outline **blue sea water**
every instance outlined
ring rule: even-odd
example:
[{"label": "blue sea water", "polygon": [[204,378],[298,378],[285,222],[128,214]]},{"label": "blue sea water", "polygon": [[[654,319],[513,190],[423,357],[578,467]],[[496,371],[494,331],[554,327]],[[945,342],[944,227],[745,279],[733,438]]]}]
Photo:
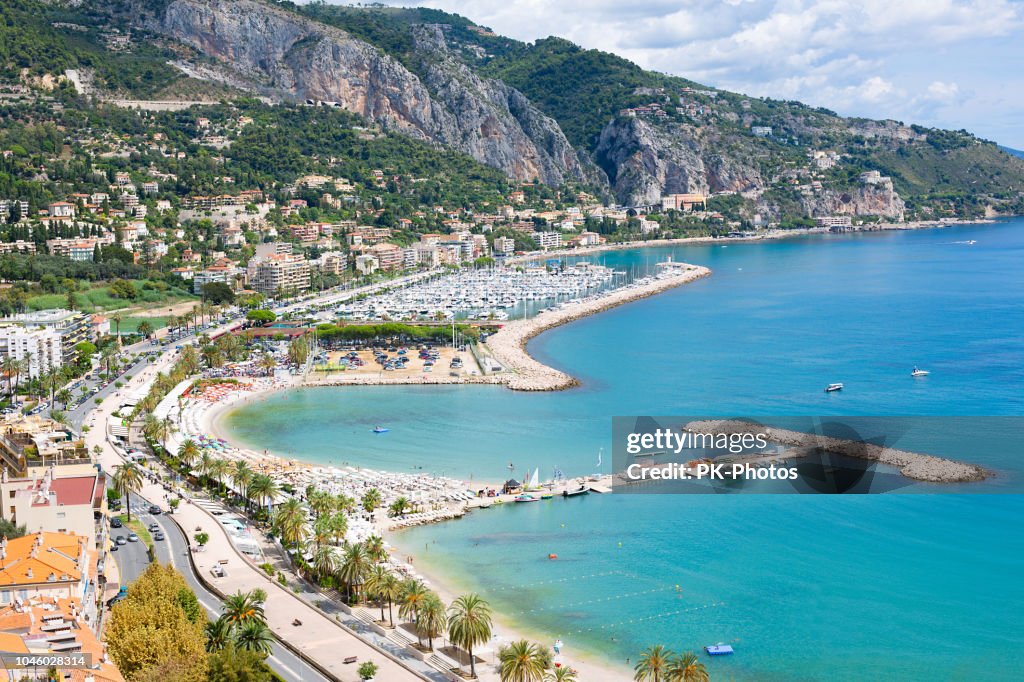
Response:
[{"label": "blue sea water", "polygon": [[[238,441],[308,461],[357,464],[400,471],[421,470],[490,482],[538,466],[545,477],[556,465],[570,476],[593,472],[598,449],[609,448],[612,415],[1000,415],[1024,416],[1024,220],[993,225],[613,252],[590,258],[622,269],[645,268],[667,257],[712,267],[710,278],[550,331],[531,342],[531,354],[582,379],[580,388],[558,393],[526,394],[485,386],[307,389],[276,395],[230,414],[225,424]],[[507,617],[537,634],[621,664],[655,642],[683,651],[719,641],[735,643],[737,656],[707,661],[713,680],[1012,680],[1024,669],[1024,629],[1019,625],[1024,555],[1024,450],[1015,443],[1014,423],[1000,420],[1000,436],[965,433],[961,422],[949,418],[899,445],[962,456],[998,472],[991,481],[947,487],[992,494],[934,494],[836,497],[591,495],[583,499],[501,507],[474,513],[462,521],[406,531],[398,539],[428,571],[443,573],[456,588],[479,590]],[[847,384],[842,394],[823,394],[822,387],[833,380]],[[914,364],[932,371],[924,380],[908,377]],[[383,437],[370,433],[376,423],[392,428]]]}]

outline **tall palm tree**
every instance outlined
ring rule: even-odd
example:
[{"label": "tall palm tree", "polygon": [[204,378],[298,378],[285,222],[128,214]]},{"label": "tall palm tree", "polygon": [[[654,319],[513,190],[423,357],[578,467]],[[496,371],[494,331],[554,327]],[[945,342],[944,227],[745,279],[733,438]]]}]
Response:
[{"label": "tall palm tree", "polygon": [[360,598],[362,584],[370,566],[370,559],[362,544],[356,543],[345,548],[338,574],[339,580],[346,585],[346,589],[354,598],[357,603]]},{"label": "tall palm tree", "polygon": [[271,376],[278,363],[270,353],[264,353],[257,362],[257,367],[264,372],[265,376]]},{"label": "tall palm tree", "polygon": [[643,652],[634,668],[634,682],[661,682],[665,677],[673,654],[661,644],[647,649]]},{"label": "tall palm tree", "polygon": [[446,607],[436,593],[431,592],[420,604],[417,614],[416,625],[417,635],[428,638],[428,649],[433,652],[433,639],[441,635],[444,631],[447,624],[447,618]]},{"label": "tall palm tree", "polygon": [[332,575],[339,570],[339,561],[337,553],[333,547],[327,546],[319,546],[314,551],[311,564],[312,569],[319,580],[327,576]]},{"label": "tall palm tree", "polygon": [[383,539],[378,535],[373,535],[364,540],[364,546],[372,562],[383,562],[387,557],[387,552],[385,548]]},{"label": "tall palm tree", "polygon": [[306,522],[306,508],[299,499],[292,498],[279,505],[274,514],[273,527],[285,546],[296,547],[308,536],[308,530]]},{"label": "tall palm tree", "polygon": [[379,604],[381,612],[380,622],[384,623],[384,608],[387,598],[384,592],[383,588],[388,579],[391,574],[384,566],[377,564],[370,568],[365,578],[364,587],[367,597],[377,600]]},{"label": "tall palm tree", "polygon": [[73,398],[72,392],[68,389],[65,388],[57,392],[56,399],[62,403],[63,403],[65,411],[67,409],[69,404]]},{"label": "tall palm tree", "polygon": [[252,480],[254,474],[246,461],[241,459],[234,462],[229,474],[233,483],[237,489],[241,498],[246,501],[246,509],[248,506],[247,489]]},{"label": "tall palm tree", "polygon": [[372,514],[381,505],[382,499],[380,491],[376,488],[372,488],[363,495],[361,501],[361,505],[366,512]]},{"label": "tall palm tree", "polygon": [[667,682],[709,682],[709,675],[703,663],[699,661],[696,655],[691,652],[688,652],[672,657],[669,662],[665,678]]},{"label": "tall palm tree", "polygon": [[526,640],[519,640],[502,647],[499,653],[500,666],[499,670],[501,682],[541,682],[545,671],[544,658],[540,649],[537,645]]},{"label": "tall palm tree", "polygon": [[206,637],[206,651],[211,653],[223,650],[226,647],[232,642],[232,637],[233,623],[222,617],[207,623],[204,629]]},{"label": "tall palm tree", "polygon": [[273,637],[269,628],[265,622],[253,621],[248,621],[240,626],[236,627],[235,638],[236,645],[240,648],[258,653],[265,656],[270,654],[273,641]]},{"label": "tall palm tree", "polygon": [[429,591],[422,582],[413,578],[408,578],[400,584],[398,599],[400,617],[410,619],[415,623],[421,603],[427,598]]},{"label": "tall palm tree", "polygon": [[274,498],[280,493],[280,487],[276,481],[268,475],[262,474],[256,474],[250,483],[247,491],[250,497],[262,508],[272,503]]},{"label": "tall palm tree", "polygon": [[11,356],[4,356],[0,363],[0,371],[2,371],[7,384],[7,392],[9,402],[13,399],[13,389],[15,377],[20,373],[20,361]]},{"label": "tall palm tree", "polygon": [[228,475],[232,465],[226,460],[221,458],[217,458],[210,463],[209,467],[208,475],[217,481],[219,487],[223,490],[225,489],[224,482],[225,479]]},{"label": "tall palm tree", "polygon": [[492,631],[492,616],[489,604],[477,595],[472,593],[458,597],[449,607],[448,626],[449,639],[458,646],[467,650],[470,661],[470,675],[475,679],[475,660],[472,652],[473,647],[485,643],[490,639]]},{"label": "tall palm tree", "polygon": [[223,612],[222,618],[233,624],[243,624],[251,621],[265,624],[266,620],[261,596],[254,591],[248,592],[239,591],[225,598],[222,608]]},{"label": "tall palm tree", "polygon": [[128,520],[131,521],[130,500],[131,494],[136,493],[142,488],[143,482],[143,475],[140,468],[135,463],[125,463],[116,467],[112,481],[113,487],[125,500],[126,509]]},{"label": "tall palm tree", "polygon": [[185,467],[191,469],[200,456],[200,450],[198,445],[193,439],[189,438],[180,443],[177,454],[178,458]]}]

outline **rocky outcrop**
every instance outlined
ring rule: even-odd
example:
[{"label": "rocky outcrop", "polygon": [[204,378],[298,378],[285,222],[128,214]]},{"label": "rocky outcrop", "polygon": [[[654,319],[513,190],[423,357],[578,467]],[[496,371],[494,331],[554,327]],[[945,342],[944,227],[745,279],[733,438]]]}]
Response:
[{"label": "rocky outcrop", "polygon": [[596,152],[598,162],[611,179],[613,190],[621,202],[633,205],[657,203],[662,194],[683,193],[709,193],[724,191],[741,191],[763,187],[763,181],[755,163],[743,154],[730,150],[729,156],[723,153],[722,141],[712,129],[687,125],[655,124],[641,118],[624,116],[611,121],[602,132]]},{"label": "rocky outcrop", "polygon": [[863,184],[853,189],[847,190],[828,189],[804,196],[802,202],[806,214],[812,217],[837,216],[881,216],[896,222],[903,222],[905,215],[905,203],[894,190],[891,180],[886,177],[883,181],[871,184]]},{"label": "rocky outcrop", "polygon": [[501,82],[482,79],[446,55],[444,44],[427,26],[417,37],[423,53],[425,81],[374,47],[342,31],[255,0],[172,0],[151,28],[191,46],[235,71],[256,92],[281,98],[329,101],[374,121],[385,128],[455,148],[501,170],[516,180],[535,180],[555,185],[569,179],[593,180],[593,171],[586,170],[556,122],[541,113],[520,93]]}]

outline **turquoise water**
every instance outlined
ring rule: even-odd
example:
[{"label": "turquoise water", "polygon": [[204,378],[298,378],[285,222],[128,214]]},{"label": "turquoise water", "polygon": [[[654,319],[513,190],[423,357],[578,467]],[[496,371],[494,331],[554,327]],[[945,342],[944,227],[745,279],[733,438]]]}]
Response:
[{"label": "turquoise water", "polygon": [[[609,446],[611,416],[636,414],[851,415],[1024,415],[1024,220],[997,225],[793,240],[771,243],[612,252],[595,259],[618,268],[643,267],[667,256],[712,267],[713,277],[546,333],[531,343],[530,352],[582,379],[579,389],[554,394],[518,394],[499,387],[373,387],[303,390],[272,397],[229,416],[225,423],[238,440],[310,461],[351,463],[402,471],[419,470],[490,481],[537,466],[547,475],[555,465],[571,476],[594,471],[597,449]],[[707,661],[714,680],[1015,679],[1024,667],[1024,637],[1018,623],[1024,565],[1023,502],[1018,495],[927,495],[853,497],[610,495],[484,510],[456,523],[410,530],[399,538],[426,568],[445,573],[458,588],[481,590],[500,610],[544,637],[561,636],[570,649],[596,650],[620,664],[654,642],[695,651],[709,642],[735,642],[737,656]],[[995,479],[969,488],[972,492],[1021,492],[1024,455],[1011,439],[983,438],[966,457],[999,472]],[[963,456],[967,435],[951,420],[908,442]],[[844,393],[825,395],[821,387],[836,380],[847,384]],[[923,381],[908,377],[914,364],[932,371]],[[382,437],[369,432],[376,423],[392,428]]]}]

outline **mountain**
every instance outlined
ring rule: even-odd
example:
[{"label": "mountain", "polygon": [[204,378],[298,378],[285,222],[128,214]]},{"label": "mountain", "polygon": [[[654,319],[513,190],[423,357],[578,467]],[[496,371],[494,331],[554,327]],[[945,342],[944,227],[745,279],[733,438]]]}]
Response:
[{"label": "mountain", "polygon": [[1024,158],[1024,151],[1019,150],[1003,146],[999,146],[1001,150],[1013,156],[1020,158]]},{"label": "mountain", "polygon": [[[849,118],[795,102],[750,97],[645,70],[613,54],[584,49],[554,36],[528,44],[503,37],[463,17],[425,8],[349,7],[316,2],[305,5],[263,0],[54,0],[43,13],[29,11],[39,0],[13,0],[7,3],[32,19],[32,42],[47,58],[30,61],[39,73],[74,68],[87,73],[102,91],[138,97],[203,87],[229,97],[242,90],[280,103],[330,103],[408,137],[463,152],[519,181],[581,188],[628,205],[658,204],[664,194],[739,195],[744,217],[769,221],[832,215],[873,216],[880,219],[931,218],[1024,211],[1024,160],[964,131],[937,130],[899,122]],[[113,26],[142,37],[127,53],[111,54],[96,46]],[[23,40],[8,52],[32,53]],[[112,76],[126,62],[129,78]],[[85,32],[58,26],[78,22]]]}]

